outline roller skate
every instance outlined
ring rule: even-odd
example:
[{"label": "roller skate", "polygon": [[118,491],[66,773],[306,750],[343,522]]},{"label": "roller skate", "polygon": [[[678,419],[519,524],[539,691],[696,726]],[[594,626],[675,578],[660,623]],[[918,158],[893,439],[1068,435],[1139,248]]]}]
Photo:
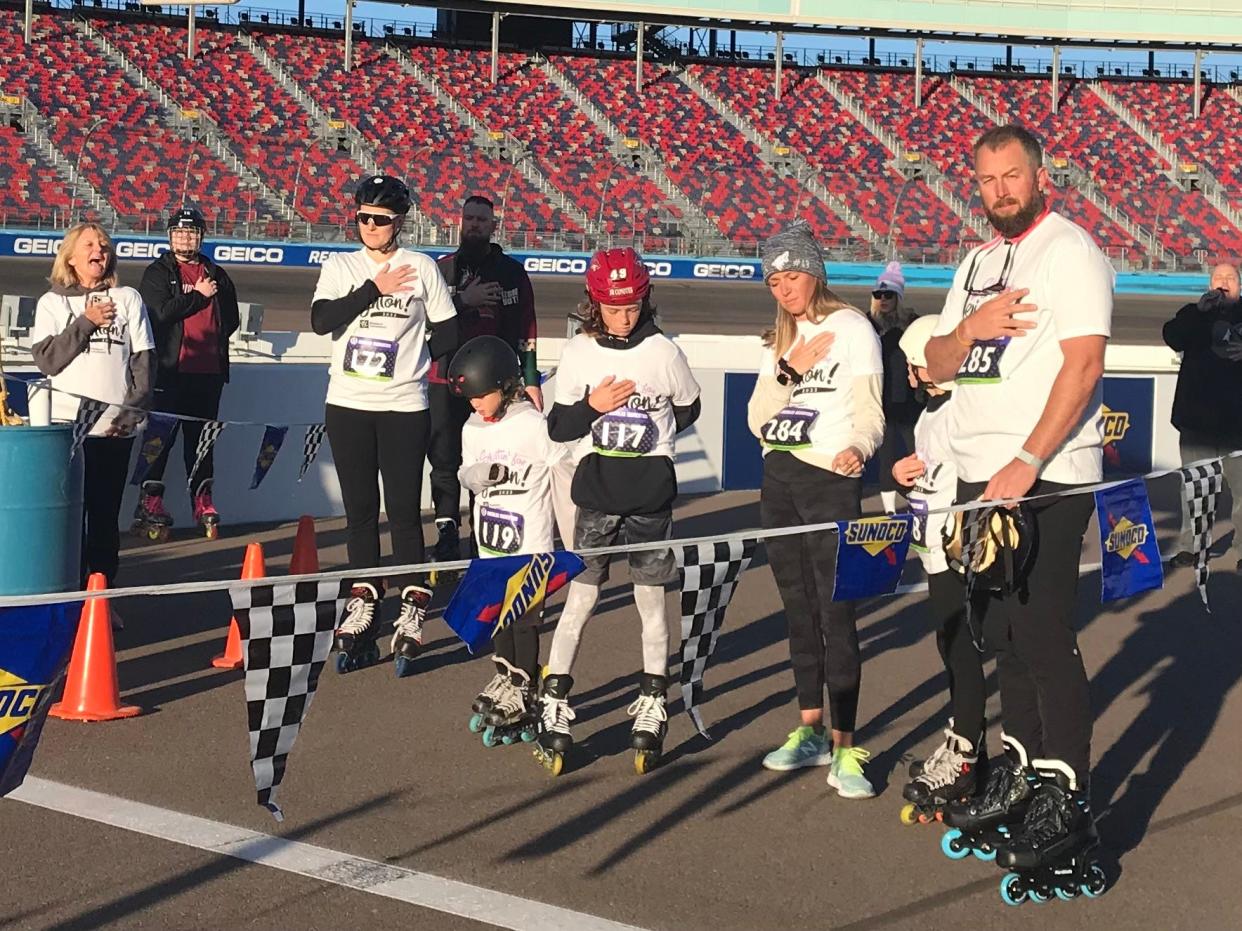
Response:
[{"label": "roller skate", "polygon": [[414,662],[422,648],[422,629],[432,596],[432,590],[421,586],[409,585],[402,589],[400,612],[395,622],[391,644],[395,673],[398,678],[403,678],[414,673]]},{"label": "roller skate", "polygon": [[568,696],[574,683],[570,674],[545,676],[540,709],[540,721],[538,739],[534,752],[537,759],[556,777],[562,773],[565,758],[574,745],[569,726],[576,716],[568,704]]},{"label": "roller skate", "polygon": [[1098,860],[1100,845],[1086,789],[1080,786],[1072,768],[1059,760],[1039,760],[1034,762],[1042,783],[1032,799],[1022,824],[1013,830],[1012,838],[997,854],[997,864],[1009,871],[1000,882],[1000,896],[1007,904],[1017,906],[1028,900],[1044,902],[1054,897],[1067,901],[1081,894],[1093,898],[1106,892],[1108,879]]},{"label": "roller skate", "polygon": [[962,859],[973,853],[979,860],[990,861],[996,858],[999,847],[1009,842],[1013,830],[1020,824],[1039,785],[1039,775],[1030,765],[1024,748],[1016,739],[1002,735],[1002,743],[1006,751],[1006,757],[993,763],[982,794],[971,799],[948,804],[943,811],[943,822],[951,827],[941,838],[941,850],[951,859]]},{"label": "roller skate", "polygon": [[900,820],[904,825],[923,824],[942,820],[944,807],[951,802],[969,799],[975,792],[979,775],[980,758],[970,741],[954,732],[951,727],[944,730],[945,740],[921,766],[919,775],[904,787],[903,796],[908,802],[900,811]]},{"label": "roller skate", "polygon": [[342,674],[369,667],[379,662],[379,649],[376,639],[376,625],[375,616],[380,604],[378,590],[370,583],[359,583],[352,587],[336,631],[333,649],[337,673]]},{"label": "roller skate", "polygon": [[476,697],[472,705],[473,714],[469,720],[468,728],[471,733],[479,733],[485,728],[485,720],[488,713],[496,702],[499,695],[509,682],[509,671],[512,667],[506,662],[496,657],[496,671],[491,680]]},{"label": "roller skate", "polygon": [[163,498],[165,489],[164,482],[149,480],[142,483],[140,499],[135,511],[131,532],[152,542],[165,542],[169,537],[173,520],[164,507]]},{"label": "roller skate", "polygon": [[640,775],[648,773],[658,765],[662,757],[664,737],[667,731],[667,718],[666,703],[667,678],[662,675],[643,673],[640,679],[639,695],[629,707],[627,712],[635,718],[631,732],[631,745],[635,752],[635,772]]},{"label": "roller skate", "polygon": [[[450,518],[437,518],[436,523],[438,538],[432,552],[432,562],[439,563],[458,561],[462,558],[457,520]],[[433,588],[445,584],[454,584],[462,575],[461,570],[443,570],[433,569],[428,578]]]},{"label": "roller skate", "polygon": [[201,528],[205,537],[210,540],[215,540],[218,534],[219,515],[212,501],[213,479],[206,479],[200,483],[193,500],[193,516],[195,521]]},{"label": "roller skate", "polygon": [[529,743],[537,739],[539,718],[536,708],[537,699],[535,686],[526,672],[516,668],[502,659],[496,658],[497,667],[506,666],[508,675],[498,691],[497,697],[484,718],[485,727],[482,733],[482,741],[485,747],[493,747],[499,744],[509,745],[519,741]]}]

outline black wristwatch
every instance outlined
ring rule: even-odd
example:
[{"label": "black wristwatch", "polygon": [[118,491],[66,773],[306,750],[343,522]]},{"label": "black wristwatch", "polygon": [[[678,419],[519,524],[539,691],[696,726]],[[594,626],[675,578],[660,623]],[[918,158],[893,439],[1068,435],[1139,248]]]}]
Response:
[{"label": "black wristwatch", "polygon": [[777,362],[778,371],[777,376],[778,383],[784,386],[792,384],[800,384],[802,381],[802,375],[791,366],[786,359],[780,358]]}]

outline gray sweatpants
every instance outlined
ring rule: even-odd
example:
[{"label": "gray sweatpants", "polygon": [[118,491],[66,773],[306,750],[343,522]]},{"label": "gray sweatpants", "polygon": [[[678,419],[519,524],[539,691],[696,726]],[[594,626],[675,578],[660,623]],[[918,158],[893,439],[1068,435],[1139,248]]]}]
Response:
[{"label": "gray sweatpants", "polygon": [[[1221,456],[1238,449],[1242,449],[1242,438],[1219,438],[1187,431],[1180,434],[1179,445],[1181,460],[1183,465],[1200,460]],[[1242,560],[1242,457],[1222,459],[1225,488],[1229,490],[1232,501],[1231,517],[1234,525],[1233,551]],[[1183,496],[1181,503],[1182,515],[1181,528],[1177,552],[1192,552],[1192,529],[1188,513],[1187,504]]]}]

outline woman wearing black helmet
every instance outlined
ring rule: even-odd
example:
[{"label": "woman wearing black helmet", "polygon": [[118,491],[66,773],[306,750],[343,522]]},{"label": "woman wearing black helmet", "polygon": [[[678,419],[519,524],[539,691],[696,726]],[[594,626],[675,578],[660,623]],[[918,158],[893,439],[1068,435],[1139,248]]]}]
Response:
[{"label": "woman wearing black helmet", "polygon": [[[334,254],[324,263],[312,302],[311,319],[313,332],[333,337],[325,417],[347,519],[347,548],[351,567],[370,568],[379,565],[379,479],[382,474],[393,555],[397,564],[421,563],[425,555],[420,515],[423,470],[429,429],[427,378],[432,360],[457,348],[456,314],[442,277],[432,259],[399,245],[400,232],[411,202],[407,186],[396,177],[374,176],[363,180],[356,193],[358,234],[364,248],[356,252]],[[376,610],[383,593],[384,579],[372,576],[355,582],[338,626],[336,647],[338,672],[347,672],[378,661]],[[409,583],[401,589],[401,607],[392,640],[397,675],[405,676],[421,645],[421,627],[432,592]]]}]

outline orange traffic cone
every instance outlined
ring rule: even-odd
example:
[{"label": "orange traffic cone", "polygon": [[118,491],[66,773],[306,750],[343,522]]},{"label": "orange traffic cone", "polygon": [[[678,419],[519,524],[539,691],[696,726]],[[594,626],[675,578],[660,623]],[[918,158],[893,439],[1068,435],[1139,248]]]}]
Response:
[{"label": "orange traffic cone", "polygon": [[308,515],[303,515],[299,519],[289,570],[289,575],[297,575],[318,573],[320,569],[317,550],[314,518]]},{"label": "orange traffic cone", "polygon": [[[83,609],[68,670],[62,701],[53,705],[48,714],[61,719],[80,721],[103,721],[136,716],[143,712],[139,706],[121,706],[109,605],[106,597],[89,598]],[[87,591],[102,592],[107,590],[105,575],[93,572],[88,581]]]},{"label": "orange traffic cone", "polygon": [[[239,627],[236,618],[231,617],[224,653],[213,658],[212,667],[234,670],[241,669],[244,665]],[[260,543],[253,542],[248,544],[243,563],[241,580],[266,578],[263,550]]]}]

